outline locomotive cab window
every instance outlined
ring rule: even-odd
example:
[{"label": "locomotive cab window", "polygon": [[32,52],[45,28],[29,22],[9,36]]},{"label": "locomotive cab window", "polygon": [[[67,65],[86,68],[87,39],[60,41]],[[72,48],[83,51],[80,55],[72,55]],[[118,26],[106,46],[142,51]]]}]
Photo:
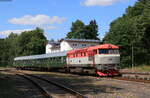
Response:
[{"label": "locomotive cab window", "polygon": [[99,54],[119,54],[119,50],[115,49],[99,49]]},{"label": "locomotive cab window", "polygon": [[108,54],[108,50],[104,49],[99,49],[99,54]]}]

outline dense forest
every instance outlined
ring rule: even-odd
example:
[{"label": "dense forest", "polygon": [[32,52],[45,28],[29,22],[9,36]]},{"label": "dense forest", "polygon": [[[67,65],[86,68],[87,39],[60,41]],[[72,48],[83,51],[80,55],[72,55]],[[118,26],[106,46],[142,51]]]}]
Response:
[{"label": "dense forest", "polygon": [[129,6],[126,10],[125,14],[123,14],[123,16],[118,18],[111,23],[109,32],[106,33],[106,35],[103,40],[104,43],[110,43],[115,44],[120,46],[121,56],[121,62],[122,66],[126,67],[127,66],[131,66],[131,63],[134,62],[134,65],[138,66],[136,65],[150,64],[150,25],[150,0],[138,0],[133,7]]},{"label": "dense forest", "polygon": [[1,48],[0,52],[1,56],[0,54],[0,66],[11,66],[13,62],[14,57],[19,56],[32,55],[37,54],[41,54],[45,53],[45,45],[46,41],[47,41],[45,36],[44,35],[44,31],[42,29],[38,28],[34,29],[36,30],[27,31],[23,32],[19,35],[12,33],[6,38],[4,39],[0,39],[0,50]]}]

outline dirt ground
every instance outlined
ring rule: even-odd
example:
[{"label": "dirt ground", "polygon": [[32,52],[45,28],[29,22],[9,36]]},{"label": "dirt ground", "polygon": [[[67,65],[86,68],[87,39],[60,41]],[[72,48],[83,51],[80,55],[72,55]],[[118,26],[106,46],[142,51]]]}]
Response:
[{"label": "dirt ground", "polygon": [[[112,79],[95,77],[89,76],[83,76],[68,74],[63,73],[45,72],[27,71],[23,71],[32,74],[38,75],[48,79],[52,79],[52,78],[56,80],[56,82],[59,82],[67,86],[80,92],[85,95],[89,98],[150,98],[150,84],[148,84],[132,82],[117,80]],[[28,81],[12,74],[8,74],[7,72],[1,72],[0,70],[0,98],[42,98],[39,91]]]}]

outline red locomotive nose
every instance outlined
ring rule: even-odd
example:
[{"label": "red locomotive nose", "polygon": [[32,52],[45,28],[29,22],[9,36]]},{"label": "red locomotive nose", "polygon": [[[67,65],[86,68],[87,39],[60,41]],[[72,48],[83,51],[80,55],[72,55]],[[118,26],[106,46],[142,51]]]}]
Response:
[{"label": "red locomotive nose", "polygon": [[100,76],[115,76],[119,75],[119,71],[117,70],[105,70],[105,72],[100,70],[97,70],[96,73]]}]

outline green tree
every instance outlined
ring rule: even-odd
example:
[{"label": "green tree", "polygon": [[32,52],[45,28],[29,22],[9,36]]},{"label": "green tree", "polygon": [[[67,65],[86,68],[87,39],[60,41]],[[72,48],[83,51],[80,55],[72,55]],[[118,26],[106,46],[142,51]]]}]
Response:
[{"label": "green tree", "polygon": [[45,36],[44,35],[44,31],[42,29],[38,28],[34,29],[36,30],[26,31],[23,32],[19,35],[12,33],[6,38],[4,39],[0,39],[0,66],[8,66],[6,65],[12,66],[14,58],[18,56],[30,55],[39,54],[44,54],[45,52],[45,45],[47,41]]},{"label": "green tree", "polygon": [[86,31],[87,29],[87,33],[85,34],[89,37],[86,39],[90,38],[88,39],[99,39],[98,36],[99,35],[98,32],[98,26],[96,22],[96,20],[91,20],[89,24],[89,26],[88,24],[85,28]]},{"label": "green tree", "polygon": [[150,64],[149,54],[148,50],[149,51],[148,45],[150,44],[150,36],[149,38],[150,30],[149,31],[150,23],[150,11],[149,13],[150,7],[150,1],[148,0],[140,0],[132,7],[128,7],[125,14],[112,22],[110,25],[110,29],[108,33],[106,35],[103,40],[106,43],[110,43],[115,44],[120,46],[121,50],[121,61],[123,65],[131,65],[131,56],[132,50],[131,52],[131,47],[134,47],[134,55],[135,65],[146,64]]},{"label": "green tree", "polygon": [[17,41],[18,35],[13,33],[12,33],[5,39],[4,39],[3,43],[4,45],[2,47],[2,55],[3,61],[2,59],[3,65],[2,63],[3,66],[12,65],[13,61],[13,58],[17,56],[18,52],[17,54],[17,48],[18,50],[17,45]]},{"label": "green tree", "polygon": [[19,55],[30,55],[37,54],[41,54],[45,53],[45,49],[46,37],[44,35],[44,31],[42,29],[38,28],[37,28],[34,30],[22,32],[23,33],[19,36],[18,41],[19,51]]},{"label": "green tree", "polygon": [[5,55],[6,54],[4,54],[6,50],[5,47],[5,39],[0,39],[0,55],[1,53],[0,58],[0,66],[2,66],[6,65],[5,62],[6,64]]},{"label": "green tree", "polygon": [[76,21],[72,23],[71,31],[69,32],[68,33],[66,37],[67,38],[79,38],[78,33],[83,29],[84,25],[84,23],[80,20],[76,20]]},{"label": "green tree", "polygon": [[83,39],[99,39],[98,36],[98,26],[95,20],[91,20],[89,24],[90,25],[84,25],[84,23],[82,21],[78,20],[73,23],[72,24],[71,31],[68,33],[66,38],[70,38]]}]

